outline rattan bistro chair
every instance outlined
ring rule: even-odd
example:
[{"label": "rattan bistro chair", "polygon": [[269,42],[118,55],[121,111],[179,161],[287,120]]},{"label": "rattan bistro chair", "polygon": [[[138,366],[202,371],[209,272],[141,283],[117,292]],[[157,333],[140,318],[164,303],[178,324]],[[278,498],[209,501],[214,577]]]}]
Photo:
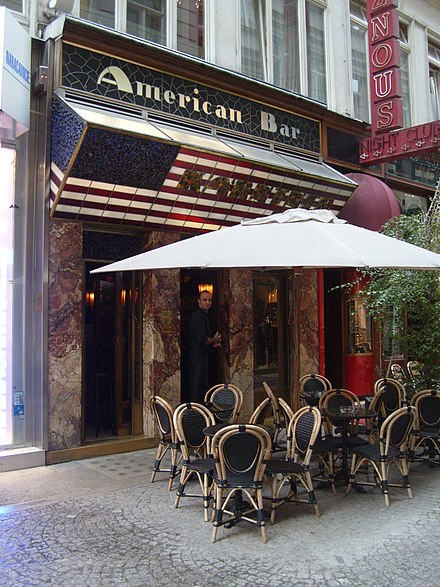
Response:
[{"label": "rattan bistro chair", "polygon": [[270,398],[267,397],[263,400],[260,403],[254,410],[252,414],[249,419],[249,424],[260,425],[264,425],[267,417],[271,414],[271,405]]},{"label": "rattan bistro chair", "polygon": [[263,388],[271,402],[273,419],[274,432],[272,442],[272,450],[273,452],[286,450],[287,442],[286,440],[287,428],[289,422],[286,418],[285,411],[280,406],[280,398],[277,398],[267,382],[262,382]]},{"label": "rattan bistro chair", "polygon": [[426,389],[418,392],[411,398],[411,404],[416,408],[416,420],[410,445],[410,461],[427,461],[431,465],[435,464],[440,464],[440,391],[435,389]]},{"label": "rattan bistro chair", "polygon": [[[328,409],[336,412],[343,406],[351,407],[357,411],[361,406],[359,398],[352,391],[345,389],[331,389],[324,393],[319,402],[319,410]],[[325,433],[325,438],[329,440],[335,448],[342,448],[342,437],[337,434],[340,423],[337,418],[324,417],[323,420],[323,425]],[[347,442],[349,448],[361,445],[368,444],[367,440],[358,436],[358,425],[356,421],[349,427]]]},{"label": "rattan bistro chair", "polygon": [[324,392],[332,388],[330,381],[325,377],[321,375],[311,373],[303,376],[299,379],[299,398],[303,406],[304,405],[308,405],[317,406],[320,398]]},{"label": "rattan bistro chair", "polygon": [[[271,453],[271,439],[267,431],[261,427],[250,424],[235,424],[226,427],[217,432],[212,440],[212,450],[215,461],[214,482],[215,493],[212,542],[216,541],[218,527],[226,525],[230,527],[241,520],[260,526],[262,541],[266,543],[266,532],[264,515],[262,489],[264,472]],[[243,501],[243,492],[248,501]]]},{"label": "rattan bistro chair", "polygon": [[[178,489],[176,494],[175,507],[178,508],[181,497],[197,497],[203,499],[205,522],[209,519],[208,512],[210,501],[212,497],[211,490],[214,461],[210,455],[210,439],[203,433],[204,428],[215,424],[215,419],[209,410],[203,405],[196,403],[187,403],[179,406],[175,409],[173,420],[182,453],[182,465]],[[201,489],[201,493],[186,493],[187,482],[194,473],[197,478]]]},{"label": "rattan bistro chair", "polygon": [[205,405],[211,410],[214,415],[215,419],[218,423],[232,423],[236,422],[239,416],[243,401],[243,395],[240,389],[236,386],[229,383],[218,384],[210,388],[206,393],[204,399]]},{"label": "rattan bistro chair", "polygon": [[[287,437],[288,441],[288,446],[285,460],[270,459],[265,472],[271,488],[271,523],[275,523],[275,516],[277,508],[288,502],[302,503],[313,505],[317,516],[320,514],[312,482],[310,467],[314,444],[319,434],[321,425],[321,416],[317,407],[305,406],[296,412],[289,424]],[[306,500],[298,494],[297,481],[303,486],[307,493]]]},{"label": "rattan bistro chair", "polygon": [[[412,493],[409,481],[408,448],[408,442],[415,422],[416,410],[412,405],[397,410],[387,417],[380,429],[379,442],[352,449],[352,463],[347,493],[349,492],[352,486],[375,486],[381,489],[387,506],[389,505],[389,487],[402,487],[407,489],[408,495],[412,499]],[[371,464],[374,470],[374,482],[367,481],[357,482],[355,477],[364,464]],[[401,483],[389,483],[389,469],[394,463],[403,478]]]},{"label": "rattan bistro chair", "polygon": [[[174,478],[178,473],[178,466],[181,458],[180,447],[173,423],[173,410],[169,403],[159,396],[155,395],[150,398],[149,406],[159,430],[159,443],[151,477],[151,483],[155,482],[156,473],[166,472],[169,473],[168,484],[168,490],[171,491]],[[162,468],[162,462],[165,456],[169,451],[170,455],[170,466],[167,468]]]}]

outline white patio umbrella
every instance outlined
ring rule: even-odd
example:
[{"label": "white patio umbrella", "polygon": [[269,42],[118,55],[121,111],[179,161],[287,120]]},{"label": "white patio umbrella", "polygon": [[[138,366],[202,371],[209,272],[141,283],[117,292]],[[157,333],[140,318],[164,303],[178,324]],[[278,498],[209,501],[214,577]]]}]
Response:
[{"label": "white patio umbrella", "polygon": [[200,268],[204,269],[229,268],[287,269],[292,267],[315,268],[354,268],[371,267],[440,270],[440,255],[400,240],[349,224],[345,220],[339,219],[330,211],[322,210],[289,209],[282,213],[244,221],[234,226],[179,241],[96,269],[92,273],[102,272],[175,268]]}]

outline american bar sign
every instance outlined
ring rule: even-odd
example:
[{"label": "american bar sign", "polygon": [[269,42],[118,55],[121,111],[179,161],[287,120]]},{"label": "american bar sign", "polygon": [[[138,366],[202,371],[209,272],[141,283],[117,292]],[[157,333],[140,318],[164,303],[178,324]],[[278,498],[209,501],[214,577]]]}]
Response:
[{"label": "american bar sign", "polygon": [[320,125],[318,121],[289,112],[284,111],[216,89],[208,85],[193,82],[132,63],[63,42],[62,87],[69,88],[85,93],[140,107],[150,111],[170,115],[174,118],[194,122],[206,126],[226,129],[242,135],[248,135],[287,145],[299,151],[316,154],[320,154]]},{"label": "american bar sign", "polygon": [[440,133],[440,121],[432,122],[408,128],[403,128],[403,107],[401,95],[400,51],[399,38],[399,24],[397,10],[398,0],[367,0],[368,31],[370,63],[370,86],[372,121],[371,129],[372,137],[360,140],[360,162],[364,164],[376,164],[408,157],[416,153],[433,151],[439,149]]}]

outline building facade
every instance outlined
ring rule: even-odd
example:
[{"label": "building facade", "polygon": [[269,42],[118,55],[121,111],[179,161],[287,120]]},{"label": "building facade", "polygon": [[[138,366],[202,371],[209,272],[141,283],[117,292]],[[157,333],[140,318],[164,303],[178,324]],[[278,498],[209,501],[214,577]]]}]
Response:
[{"label": "building facade", "polygon": [[[369,318],[335,287],[349,277],[338,270],[255,273],[250,270],[190,271],[90,274],[95,267],[183,238],[291,207],[327,208],[357,224],[376,230],[395,213],[427,208],[438,178],[438,152],[370,167],[359,165],[359,139],[368,136],[369,104],[366,3],[331,0],[265,0],[102,2],[65,0],[57,2],[4,2],[31,39],[30,131],[11,143],[17,154],[15,192],[24,194],[22,232],[14,241],[13,299],[23,300],[10,310],[20,317],[11,324],[11,386],[17,406],[5,452],[27,451],[50,462],[153,445],[155,432],[147,404],[152,393],[161,394],[175,406],[187,398],[188,320],[200,288],[214,288],[212,319],[224,335],[222,349],[211,360],[211,380],[235,382],[245,393],[244,413],[250,413],[260,396],[261,382],[266,379],[278,393],[294,403],[298,379],[306,372],[324,372],[336,386],[354,388],[359,395],[368,395],[373,379],[383,371],[382,356]],[[440,18],[436,1],[400,0],[399,10],[403,100],[406,127],[439,120]]]}]

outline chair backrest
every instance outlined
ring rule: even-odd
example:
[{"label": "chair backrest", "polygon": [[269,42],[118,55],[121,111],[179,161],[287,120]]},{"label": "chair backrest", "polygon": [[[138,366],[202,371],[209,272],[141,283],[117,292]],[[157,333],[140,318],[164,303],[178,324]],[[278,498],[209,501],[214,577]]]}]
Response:
[{"label": "chair backrest", "polygon": [[192,456],[202,458],[206,457],[209,451],[209,438],[204,434],[203,429],[207,427],[215,424],[215,420],[209,409],[202,405],[197,403],[186,403],[177,407],[174,413],[173,420],[174,425],[184,459],[189,461]]},{"label": "chair backrest", "polygon": [[414,406],[407,406],[398,409],[388,416],[381,426],[379,436],[381,455],[387,455],[391,446],[403,453],[405,451],[408,440],[415,423],[416,414],[416,410]]},{"label": "chair backrest", "polygon": [[402,384],[391,378],[381,378],[376,381],[374,387],[374,393],[383,392],[380,408],[381,414],[386,417],[403,406],[405,399],[405,390]]},{"label": "chair backrest", "polygon": [[266,397],[254,410],[254,411],[250,417],[249,422],[251,424],[260,425],[264,425],[265,421],[267,417],[271,412],[271,405],[270,398]]},{"label": "chair backrest", "polygon": [[390,370],[394,379],[398,381],[403,384],[407,378],[406,374],[403,368],[400,364],[396,363],[394,363],[390,366]]},{"label": "chair backrest", "polygon": [[286,429],[286,431],[288,427],[290,423],[290,422],[294,415],[294,412],[291,406],[282,398],[278,398],[278,400],[283,421],[284,421]]},{"label": "chair backrest", "polygon": [[305,406],[294,413],[288,428],[288,445],[286,458],[291,459],[304,465],[308,465],[312,456],[313,446],[320,431],[321,423],[321,415],[317,407]]},{"label": "chair backrest", "polygon": [[326,409],[333,410],[337,411],[341,406],[351,406],[356,408],[360,408],[360,401],[358,396],[349,390],[345,389],[330,389],[324,393],[320,399],[319,404],[319,409]]},{"label": "chair backrest", "polygon": [[302,404],[313,405],[318,405],[320,398],[324,392],[332,388],[330,381],[322,375],[311,373],[301,377],[299,381],[299,398]]},{"label": "chair backrest", "polygon": [[206,392],[204,400],[206,404],[211,404],[215,410],[215,417],[217,421],[227,423],[233,423],[238,419],[243,401],[243,395],[240,389],[235,385],[228,383],[218,384],[212,387]]},{"label": "chair backrest", "polygon": [[261,487],[266,464],[271,454],[271,439],[267,431],[258,426],[250,424],[234,424],[224,428],[217,432],[212,440],[211,449],[215,460],[218,485],[224,487],[241,487],[246,488]]},{"label": "chair backrest", "polygon": [[440,391],[433,389],[427,389],[417,392],[411,399],[411,405],[415,406],[417,420],[416,424],[417,430],[440,430]]},{"label": "chair backrest", "polygon": [[421,364],[417,361],[408,361],[407,364],[407,369],[409,374],[412,379],[419,379],[423,377],[423,368]]},{"label": "chair backrest", "polygon": [[274,423],[277,428],[283,427],[284,423],[283,416],[281,412],[278,399],[270,387],[267,382],[263,382],[262,385],[264,390],[269,398],[271,402],[273,414]]},{"label": "chair backrest", "polygon": [[177,442],[176,434],[173,422],[173,410],[170,404],[164,399],[159,396],[155,395],[150,398],[149,406],[158,427],[160,438],[165,442],[170,441],[174,443]]}]

